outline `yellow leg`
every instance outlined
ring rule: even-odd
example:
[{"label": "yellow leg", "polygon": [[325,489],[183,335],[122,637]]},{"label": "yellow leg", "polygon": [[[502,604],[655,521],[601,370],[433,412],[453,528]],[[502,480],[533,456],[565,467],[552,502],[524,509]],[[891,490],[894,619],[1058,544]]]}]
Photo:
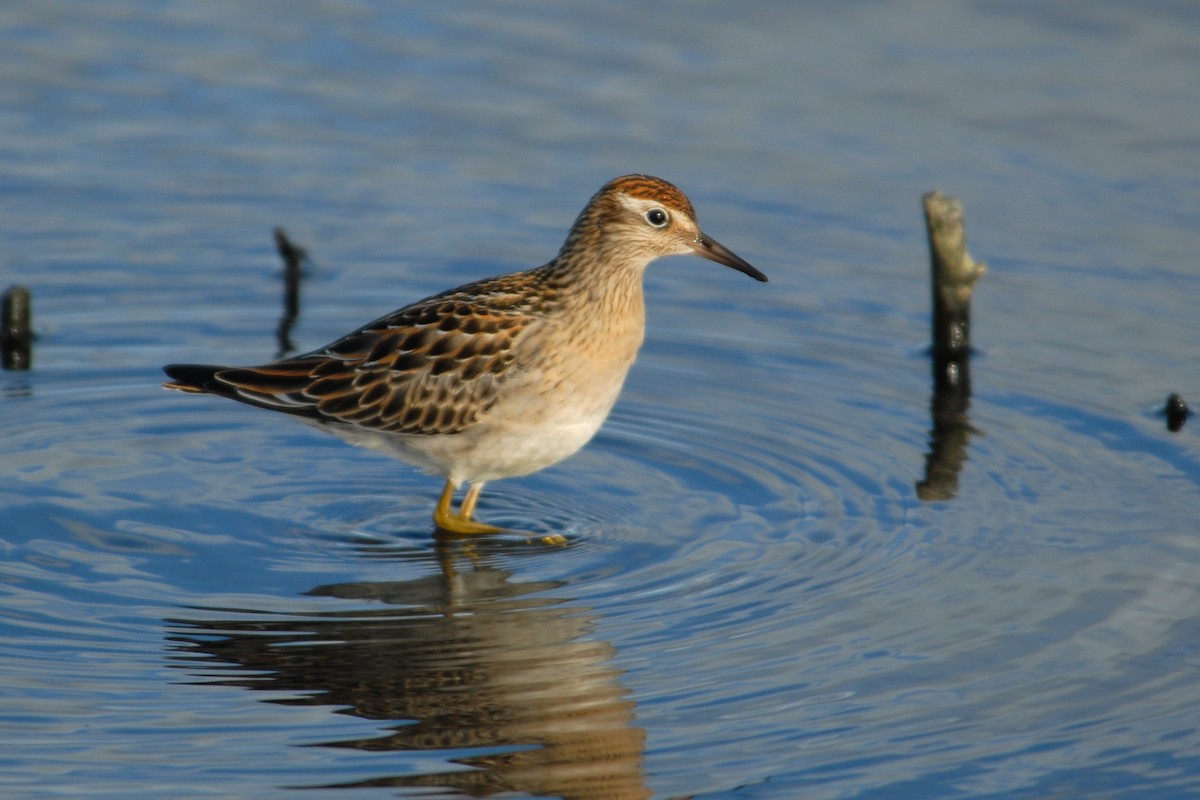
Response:
[{"label": "yellow leg", "polygon": [[433,515],[435,524],[440,529],[450,533],[463,535],[496,533],[504,531],[500,528],[474,521],[470,518],[482,487],[471,486],[463,503],[462,513],[454,513],[451,509],[455,485],[447,479]]},{"label": "yellow leg", "polygon": [[482,490],[484,486],[484,482],[475,482],[470,484],[468,490],[460,507],[460,516],[468,520],[473,519],[475,508]]}]

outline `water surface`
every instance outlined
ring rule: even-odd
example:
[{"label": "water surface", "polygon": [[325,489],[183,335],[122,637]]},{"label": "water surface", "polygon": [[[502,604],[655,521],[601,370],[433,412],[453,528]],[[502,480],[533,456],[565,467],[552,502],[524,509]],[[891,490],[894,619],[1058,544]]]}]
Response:
[{"label": "water surface", "polygon": [[[1195,231],[1200,229],[1199,11],[1185,4],[770,3],[483,7],[449,2],[418,11],[332,0],[262,6],[128,2],[8,3],[0,13],[0,283],[31,287],[37,338],[32,372],[0,374],[0,792],[13,797],[221,797],[918,798],[1200,797],[1197,549],[1200,461],[1194,423],[1171,435],[1157,411],[1172,390],[1197,402]],[[647,273],[648,341],[609,422],[584,452],[543,474],[490,484],[480,511],[491,522],[568,535],[567,547],[532,546],[517,536],[438,545],[429,534],[438,481],[269,413],[159,390],[161,364],[174,361],[257,362],[274,357],[283,290],[270,232],[279,224],[311,251],[293,340],[308,349],[427,292],[550,259],[584,200],[608,178],[636,170],[665,176],[690,193],[705,229],[772,277],[766,286],[697,259],[664,259]],[[931,443],[927,262],[918,198],[934,187],[963,199],[972,251],[991,266],[975,294],[973,382],[951,492],[934,503],[917,497]]]}]

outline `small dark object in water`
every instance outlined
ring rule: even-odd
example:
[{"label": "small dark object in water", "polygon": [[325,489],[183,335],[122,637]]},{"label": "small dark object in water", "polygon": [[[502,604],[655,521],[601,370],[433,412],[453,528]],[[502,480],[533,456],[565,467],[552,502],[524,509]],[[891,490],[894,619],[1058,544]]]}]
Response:
[{"label": "small dark object in water", "polygon": [[2,352],[2,364],[4,369],[21,371],[30,369],[31,363],[32,339],[31,322],[31,294],[28,288],[18,285],[12,285],[4,292],[2,300],[2,341],[0,345]]},{"label": "small dark object in water", "polygon": [[1189,412],[1187,404],[1183,397],[1176,393],[1171,393],[1167,399],[1164,411],[1167,418],[1167,427],[1169,431],[1174,432],[1181,430],[1185,423]]}]

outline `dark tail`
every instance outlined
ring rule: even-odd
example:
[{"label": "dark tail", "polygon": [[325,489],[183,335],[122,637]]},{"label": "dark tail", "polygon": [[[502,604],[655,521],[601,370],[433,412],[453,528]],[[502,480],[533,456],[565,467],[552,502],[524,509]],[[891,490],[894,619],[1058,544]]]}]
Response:
[{"label": "dark tail", "polygon": [[[164,388],[191,393],[207,393],[228,398],[252,405],[296,415],[320,419],[324,416],[318,408],[320,397],[309,396],[304,391],[313,383],[312,371],[323,363],[315,359],[297,358],[288,361],[256,367],[231,367],[190,364],[171,364],[163,367],[165,373],[174,380],[163,384]],[[337,377],[353,377],[353,371]]]},{"label": "dark tail", "polygon": [[209,392],[220,394],[227,394],[229,390],[222,391],[214,380],[215,373],[224,368],[218,366],[190,364],[171,364],[163,367],[164,372],[173,380],[163,384],[164,388],[194,393]]}]

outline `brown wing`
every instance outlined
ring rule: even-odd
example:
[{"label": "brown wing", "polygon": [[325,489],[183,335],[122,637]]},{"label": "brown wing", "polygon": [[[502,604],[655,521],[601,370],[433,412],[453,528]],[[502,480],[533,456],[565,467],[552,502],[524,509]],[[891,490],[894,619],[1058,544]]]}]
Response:
[{"label": "brown wing", "polygon": [[515,343],[553,297],[535,289],[540,276],[537,270],[470,284],[400,309],[316,351],[264,366],[235,368],[171,365],[164,369],[176,382],[168,388],[215,393],[255,405],[329,422],[341,422],[382,431],[414,434],[457,433],[472,424],[494,401],[515,357]]}]

